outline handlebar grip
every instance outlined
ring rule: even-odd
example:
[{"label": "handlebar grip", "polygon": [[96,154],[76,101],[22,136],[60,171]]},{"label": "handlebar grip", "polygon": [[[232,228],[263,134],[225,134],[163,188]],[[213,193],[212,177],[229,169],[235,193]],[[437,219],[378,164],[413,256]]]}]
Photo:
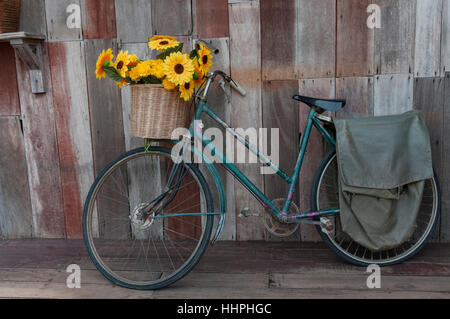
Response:
[{"label": "handlebar grip", "polygon": [[244,89],[238,84],[234,81],[231,81],[230,84],[232,88],[236,90],[240,94],[244,97],[248,94],[247,93],[245,89]]}]

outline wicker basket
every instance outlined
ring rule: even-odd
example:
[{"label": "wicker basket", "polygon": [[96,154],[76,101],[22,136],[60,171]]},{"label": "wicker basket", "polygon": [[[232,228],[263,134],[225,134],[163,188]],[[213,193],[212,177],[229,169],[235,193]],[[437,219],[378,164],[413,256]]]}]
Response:
[{"label": "wicker basket", "polygon": [[180,97],[178,91],[168,91],[161,85],[131,85],[131,132],[134,136],[142,138],[161,139],[170,139],[174,130],[181,127],[186,127],[188,113],[188,109],[185,102]]},{"label": "wicker basket", "polygon": [[17,32],[19,29],[20,7],[20,0],[0,0],[0,33],[4,33]]}]

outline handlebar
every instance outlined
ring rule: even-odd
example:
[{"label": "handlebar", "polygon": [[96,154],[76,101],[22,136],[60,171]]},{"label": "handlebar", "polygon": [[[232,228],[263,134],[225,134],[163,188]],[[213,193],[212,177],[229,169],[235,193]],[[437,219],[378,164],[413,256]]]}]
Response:
[{"label": "handlebar", "polygon": [[240,94],[244,97],[248,94],[247,93],[245,89],[243,88],[235,81],[228,75],[222,71],[218,70],[213,73],[211,77],[213,79],[218,75],[219,75],[230,84],[230,86],[234,89]]}]

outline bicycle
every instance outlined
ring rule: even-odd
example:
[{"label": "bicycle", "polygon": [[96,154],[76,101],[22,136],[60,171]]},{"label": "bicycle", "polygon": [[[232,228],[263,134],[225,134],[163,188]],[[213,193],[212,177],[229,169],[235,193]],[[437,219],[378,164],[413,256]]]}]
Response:
[{"label": "bicycle", "polygon": [[[160,146],[148,146],[130,151],[122,155],[103,169],[92,186],[85,203],[83,217],[83,231],[85,243],[90,257],[97,268],[107,279],[122,287],[146,290],[160,289],[175,283],[189,273],[199,261],[210,242],[214,243],[220,236],[226,217],[226,198],[223,183],[212,161],[193,145],[191,137],[195,136],[221,160],[221,165],[239,181],[266,209],[265,218],[272,224],[280,225],[288,235],[295,231],[300,223],[314,224],[323,241],[344,260],[359,266],[374,264],[385,266],[397,264],[412,257],[423,248],[436,227],[440,212],[440,191],[437,176],[426,182],[417,229],[409,241],[393,249],[374,253],[356,243],[342,231],[339,219],[339,202],[338,197],[336,143],[333,135],[331,118],[323,115],[324,111],[337,112],[345,106],[345,101],[316,99],[297,95],[293,98],[311,107],[301,144],[298,159],[292,176],[288,175],[270,161],[207,106],[206,101],[212,83],[218,77],[222,78],[221,85],[228,83],[241,94],[245,96],[245,90],[223,71],[217,71],[208,75],[203,86],[196,95],[197,107],[188,134],[180,140],[163,141],[166,146],[184,145],[173,159],[171,148]],[[208,140],[198,134],[197,122],[205,113],[254,153],[265,166],[269,167],[288,184],[289,190],[284,200],[271,200],[257,187]],[[312,212],[299,212],[293,199],[313,125],[319,131],[331,149],[322,161],[315,175],[311,189],[311,202]],[[219,197],[219,209],[215,211],[212,191],[204,173],[209,173]],[[194,156],[202,159],[203,166],[187,161],[180,161],[188,149],[190,159]],[[214,219],[217,215],[219,222],[214,236],[211,241]]]}]

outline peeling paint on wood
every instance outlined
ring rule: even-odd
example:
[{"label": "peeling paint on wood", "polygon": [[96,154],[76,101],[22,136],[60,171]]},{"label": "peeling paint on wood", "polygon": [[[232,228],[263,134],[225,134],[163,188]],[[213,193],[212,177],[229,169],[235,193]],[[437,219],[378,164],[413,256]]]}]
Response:
[{"label": "peeling paint on wood", "polygon": [[450,242],[450,141],[448,137],[450,136],[450,73],[446,73],[444,89],[444,107],[443,130],[443,150],[442,163],[443,165],[440,183],[441,183],[442,199],[441,217],[440,240],[443,242]]},{"label": "peeling paint on wood", "polygon": [[347,101],[345,108],[337,113],[337,117],[341,118],[372,117],[374,114],[374,94],[373,77],[350,77],[346,78],[336,78],[336,99],[343,99]]},{"label": "peeling paint on wood", "polygon": [[80,0],[81,2],[83,29],[83,34],[85,39],[107,39],[116,38],[116,17],[114,0]]},{"label": "peeling paint on wood", "polygon": [[[246,129],[252,127],[257,129],[261,128],[261,59],[260,36],[260,10],[259,3],[251,1],[229,4],[230,28],[230,48],[231,76],[249,92],[245,98],[232,91],[232,123],[234,127]],[[251,217],[247,218],[237,219],[236,229],[237,233],[237,240],[259,240],[264,239],[264,227],[261,221],[261,217]],[[236,215],[248,208],[252,214],[258,213],[262,215],[264,208],[241,186],[239,182],[235,180]],[[239,164],[239,168],[248,176],[257,187],[263,189],[264,183],[263,178],[260,174],[260,165],[250,164]]]},{"label": "peeling paint on wood", "polygon": [[149,37],[152,35],[152,18],[151,0],[115,0],[116,19],[117,27],[117,36],[119,44],[126,43],[131,43],[148,42]]},{"label": "peeling paint on wood", "polygon": [[227,0],[196,0],[196,18],[197,32],[199,38],[222,38],[229,37],[229,27],[228,4]]},{"label": "peeling paint on wood", "polygon": [[177,36],[178,35],[192,35],[192,13],[191,0],[166,0],[162,1],[158,0],[152,0],[152,10],[153,34]]},{"label": "peeling paint on wood", "polygon": [[[82,40],[83,37],[81,28],[69,28],[67,24],[68,18],[71,13],[67,13],[67,8],[72,4],[80,6],[80,0],[46,0],[45,5],[46,12],[45,13],[47,23],[48,41],[69,41]],[[80,12],[80,20],[81,18],[81,10]]]},{"label": "peeling paint on wood", "polygon": [[8,76],[0,76],[0,116],[20,115],[20,107],[17,83],[17,76],[15,54],[14,49],[7,43],[0,43],[0,61],[2,61],[3,68],[2,72]]},{"label": "peeling paint on wood", "polygon": [[28,69],[18,57],[16,57],[20,99],[24,130],[24,135],[32,209],[33,209],[33,228],[35,237],[46,238],[65,238],[65,224],[63,210],[60,170],[56,133],[53,100],[51,93],[51,81],[47,45],[43,44],[44,67],[43,71],[48,88],[48,92],[44,94],[32,94]]},{"label": "peeling paint on wood", "polygon": [[51,64],[53,93],[60,163],[61,167],[61,177],[67,238],[82,238],[81,222],[84,200],[87,196],[90,186],[94,180],[92,147],[91,138],[90,120],[85,69],[84,44],[79,41],[60,43],[49,43],[49,51]]},{"label": "peeling paint on wood", "polygon": [[379,116],[399,114],[409,111],[413,109],[413,102],[414,80],[412,74],[405,74],[403,75],[382,75],[374,77],[374,115]]},{"label": "peeling paint on wood", "polygon": [[18,117],[0,117],[0,221],[0,238],[4,239],[31,238],[33,235],[32,222],[32,213],[26,163],[25,154],[24,139],[22,134],[20,122]]}]

